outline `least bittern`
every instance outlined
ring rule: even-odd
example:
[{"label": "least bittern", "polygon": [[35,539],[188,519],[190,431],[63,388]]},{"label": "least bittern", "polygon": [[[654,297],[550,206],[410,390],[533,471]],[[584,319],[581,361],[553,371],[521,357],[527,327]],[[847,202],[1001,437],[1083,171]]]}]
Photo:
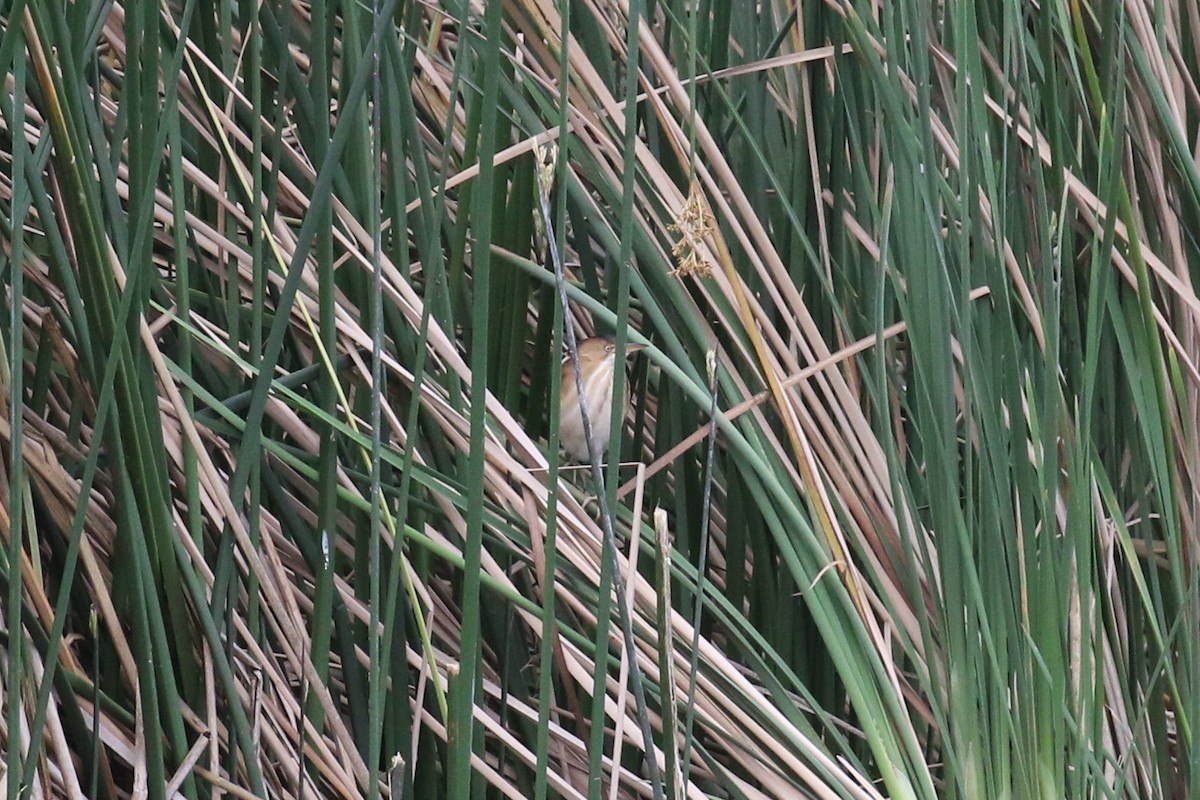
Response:
[{"label": "least bittern", "polygon": [[[602,336],[586,339],[578,345],[579,364],[594,447],[601,460],[608,447],[611,430],[616,368],[616,344],[612,337]],[[560,442],[562,448],[572,460],[586,462],[590,460],[584,429],[580,398],[577,388],[574,362],[568,357],[563,361],[560,406]],[[624,420],[628,406],[628,382],[622,394],[620,420]],[[626,349],[626,356],[643,349],[645,345],[629,343]]]}]

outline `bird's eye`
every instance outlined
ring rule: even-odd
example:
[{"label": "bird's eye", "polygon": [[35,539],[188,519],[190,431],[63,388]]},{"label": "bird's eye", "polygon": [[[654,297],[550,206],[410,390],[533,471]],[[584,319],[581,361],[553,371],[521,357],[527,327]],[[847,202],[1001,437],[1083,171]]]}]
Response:
[{"label": "bird's eye", "polygon": [[614,344],[609,343],[606,347],[606,351],[609,353],[614,353],[615,351],[615,344]]}]

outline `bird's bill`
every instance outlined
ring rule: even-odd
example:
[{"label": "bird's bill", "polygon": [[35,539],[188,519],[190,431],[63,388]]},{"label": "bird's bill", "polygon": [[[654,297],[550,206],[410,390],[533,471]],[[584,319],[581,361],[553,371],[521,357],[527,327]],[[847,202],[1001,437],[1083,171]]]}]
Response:
[{"label": "bird's bill", "polygon": [[645,349],[649,346],[645,344],[634,343],[630,342],[626,344],[626,350],[627,354],[637,352]]}]

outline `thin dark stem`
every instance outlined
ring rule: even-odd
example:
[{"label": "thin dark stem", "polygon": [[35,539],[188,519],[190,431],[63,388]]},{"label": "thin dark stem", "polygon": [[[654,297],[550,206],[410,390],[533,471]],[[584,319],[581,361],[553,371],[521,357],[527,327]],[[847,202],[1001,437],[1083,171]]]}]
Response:
[{"label": "thin dark stem", "polygon": [[[617,562],[617,547],[611,514],[607,501],[599,453],[593,439],[591,422],[579,360],[577,336],[570,318],[565,276],[551,217],[547,185],[539,176],[538,184],[540,203],[560,301],[564,310],[564,332],[570,357],[572,361],[575,384],[580,403],[582,422],[598,498],[600,516],[604,537],[604,556],[613,567],[613,580],[625,650],[630,666],[629,680],[634,694],[648,777],[655,800],[665,800],[657,762],[640,666],[638,660],[631,613],[625,596],[625,583]],[[618,363],[614,368],[624,368]]]}]

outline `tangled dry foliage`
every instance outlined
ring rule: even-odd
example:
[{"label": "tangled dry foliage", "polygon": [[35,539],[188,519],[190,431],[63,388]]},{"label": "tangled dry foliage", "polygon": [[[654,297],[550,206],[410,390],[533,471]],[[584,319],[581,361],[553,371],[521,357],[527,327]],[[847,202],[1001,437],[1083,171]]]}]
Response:
[{"label": "tangled dry foliage", "polygon": [[[3,715],[4,786],[40,797],[619,797],[1162,797],[1194,790],[1192,725],[1197,707],[1197,427],[1196,166],[1196,4],[1018,4],[759,3],[753,15],[700,3],[629,5],[541,0],[464,4],[49,4],[11,5],[3,29],[3,272],[9,309],[3,340]],[[653,343],[631,377],[637,408],[625,453],[639,468],[606,471],[616,539],[606,540],[587,477],[559,470],[548,440],[562,331],[552,254],[568,277],[570,325]],[[710,348],[719,411],[709,472]],[[550,144],[552,172],[541,172],[533,152]]]}]

